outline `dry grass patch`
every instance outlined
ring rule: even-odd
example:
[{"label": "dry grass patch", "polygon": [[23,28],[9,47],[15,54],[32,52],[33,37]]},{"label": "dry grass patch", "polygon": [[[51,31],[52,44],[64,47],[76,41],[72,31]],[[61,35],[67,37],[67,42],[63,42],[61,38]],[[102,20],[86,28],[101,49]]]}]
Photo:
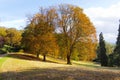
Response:
[{"label": "dry grass patch", "polygon": [[[43,62],[39,60],[29,60],[27,55],[27,59],[23,59],[23,55],[22,54],[22,59],[20,58],[16,58],[19,56],[15,57],[16,56],[12,57],[12,56],[7,59],[2,66],[2,73],[1,71],[0,76],[3,76],[0,79],[1,80],[120,80],[120,71],[118,70],[112,70],[100,68],[94,68],[76,65],[67,65],[55,63],[47,62]],[[24,58],[26,57],[25,55]]]}]

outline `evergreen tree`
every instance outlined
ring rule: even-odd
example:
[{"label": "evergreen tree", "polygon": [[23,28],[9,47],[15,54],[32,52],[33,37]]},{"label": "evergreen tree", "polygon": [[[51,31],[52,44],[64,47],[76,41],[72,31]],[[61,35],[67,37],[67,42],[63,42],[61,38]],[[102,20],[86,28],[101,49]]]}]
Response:
[{"label": "evergreen tree", "polygon": [[108,64],[108,59],[106,53],[105,43],[104,40],[102,32],[101,32],[99,36],[99,44],[100,52],[100,56],[101,66],[107,66]]},{"label": "evergreen tree", "polygon": [[[120,25],[119,23],[118,35],[117,39],[116,46],[114,50],[114,55],[113,53],[114,61],[114,65],[120,66]],[[119,21],[120,23],[120,20]]]}]

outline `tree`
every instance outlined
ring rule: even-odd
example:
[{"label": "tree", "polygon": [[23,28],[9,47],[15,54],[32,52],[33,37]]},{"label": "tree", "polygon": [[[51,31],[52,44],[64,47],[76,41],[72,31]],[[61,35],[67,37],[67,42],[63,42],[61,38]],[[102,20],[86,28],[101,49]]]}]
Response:
[{"label": "tree", "polygon": [[104,40],[102,32],[101,32],[99,36],[99,44],[100,54],[100,58],[101,66],[107,66],[108,64],[108,59],[106,53],[105,43]]},{"label": "tree", "polygon": [[0,36],[5,37],[7,33],[6,32],[6,28],[4,27],[0,27]]},{"label": "tree", "polygon": [[108,42],[105,42],[106,46],[106,51],[107,55],[109,55],[113,53],[115,46],[116,45]]},{"label": "tree", "polygon": [[66,51],[65,46],[64,35],[61,33],[55,33],[56,40],[57,44],[59,47],[59,51],[58,58],[66,60]]},{"label": "tree", "polygon": [[[91,22],[90,21],[88,17],[84,14],[82,9],[76,6],[68,5],[61,5],[58,7],[56,7],[56,9],[52,7],[43,9],[42,7],[40,10],[40,12],[35,15],[30,19],[30,23],[28,25],[25,29],[25,33],[24,31],[22,42],[23,41],[26,50],[27,50],[33,53],[36,53],[38,57],[40,53],[41,54],[44,56],[46,56],[48,52],[54,51],[54,48],[58,45],[59,46],[59,50],[55,49],[57,50],[56,52],[60,51],[60,53],[59,55],[63,58],[67,57],[67,64],[71,64],[71,55],[74,55],[72,54],[77,52],[74,50],[78,48],[75,47],[83,47],[85,46],[83,53],[84,55],[84,51],[87,57],[86,60],[92,60],[95,56],[95,49],[97,41],[96,36],[96,32],[95,28]],[[79,51],[79,54],[81,54],[82,51]],[[78,46],[78,43],[82,43],[80,44]],[[56,46],[56,41],[57,40],[57,44]],[[56,39],[54,38],[58,38]],[[28,41],[29,39],[29,43]],[[75,56],[77,56],[76,54]],[[49,37],[51,38],[48,38]],[[82,44],[83,43],[85,44]],[[88,47],[89,46],[91,47]]]},{"label": "tree", "polygon": [[14,28],[7,28],[6,30],[5,43],[5,44],[9,46],[9,51],[12,52],[10,51],[15,51],[15,52],[20,50],[21,48],[21,43],[22,35],[22,31],[18,30]]},{"label": "tree", "polygon": [[22,36],[21,37],[22,32],[18,30],[17,30],[14,28],[9,28],[7,29],[6,30],[6,34],[5,38],[6,44],[7,44],[12,47],[14,47],[18,45],[20,45],[20,43]]},{"label": "tree", "polygon": [[[107,56],[108,54],[109,58],[108,62],[109,64],[110,58],[111,56],[115,47],[115,45],[111,43],[107,42],[105,42],[106,54]],[[100,49],[99,44],[98,44],[96,52],[97,53],[97,57],[94,61],[100,62]]]},{"label": "tree", "polygon": [[[68,5],[60,5],[58,10],[59,18],[59,22],[58,20],[59,24],[58,25],[61,31],[61,32],[64,36],[63,35],[64,42],[65,44],[64,49],[66,49],[67,64],[71,64],[71,55],[72,55],[75,48],[75,45],[79,42],[85,42],[87,44],[88,42],[92,43],[96,43],[97,39],[96,41],[96,31],[93,25],[90,21],[88,17],[84,14],[82,9],[76,6]],[[92,49],[91,51],[93,50],[93,54],[95,55],[95,51],[94,53],[95,50]],[[91,56],[91,53],[90,54]]]},{"label": "tree", "polygon": [[3,47],[5,42],[5,37],[7,33],[6,32],[6,28],[4,27],[0,27],[0,47]]},{"label": "tree", "polygon": [[[120,66],[120,25],[119,23],[118,35],[117,39],[116,46],[113,53],[114,65]],[[120,23],[120,20],[119,21]]]},{"label": "tree", "polygon": [[87,40],[89,41],[80,41],[76,44],[75,48],[76,47],[78,54],[78,56],[79,60],[86,61],[93,61],[93,60],[96,56],[96,43],[93,43],[92,40]]},{"label": "tree", "polygon": [[[31,20],[29,25],[28,23],[28,25],[25,29],[24,34],[23,32],[23,37],[22,41],[25,47],[28,51],[33,53],[37,55],[38,58],[40,53],[41,54],[43,55],[43,61],[46,61],[46,56],[49,52],[50,53],[54,54],[56,52],[55,48],[56,49],[58,48],[56,42],[54,35],[54,25],[55,25],[54,21],[56,17],[55,14],[55,10],[53,8],[51,9],[46,10],[46,9],[41,8],[39,13],[37,13]],[[29,40],[29,42],[26,42],[26,40]]]}]

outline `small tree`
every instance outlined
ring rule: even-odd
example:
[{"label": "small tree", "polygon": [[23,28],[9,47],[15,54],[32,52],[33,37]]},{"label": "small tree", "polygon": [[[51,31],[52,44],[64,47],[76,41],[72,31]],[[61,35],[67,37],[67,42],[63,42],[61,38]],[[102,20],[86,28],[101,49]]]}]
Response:
[{"label": "small tree", "polygon": [[107,66],[108,64],[108,59],[106,53],[105,43],[104,40],[102,32],[101,32],[99,36],[99,44],[100,52],[100,56],[101,66]]}]

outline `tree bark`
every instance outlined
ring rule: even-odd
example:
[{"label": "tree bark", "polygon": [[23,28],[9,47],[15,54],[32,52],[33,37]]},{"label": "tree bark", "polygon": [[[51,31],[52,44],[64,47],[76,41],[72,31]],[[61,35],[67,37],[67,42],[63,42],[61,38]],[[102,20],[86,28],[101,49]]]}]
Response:
[{"label": "tree bark", "polygon": [[46,61],[46,55],[43,55],[43,61]]},{"label": "tree bark", "polygon": [[71,45],[70,50],[70,51],[67,55],[67,64],[72,64],[71,61],[71,55],[73,51],[73,45]]},{"label": "tree bark", "polygon": [[39,53],[37,53],[37,58],[39,58]]},{"label": "tree bark", "polygon": [[70,57],[72,56],[68,55],[67,56],[67,64],[71,64],[71,60]]}]

